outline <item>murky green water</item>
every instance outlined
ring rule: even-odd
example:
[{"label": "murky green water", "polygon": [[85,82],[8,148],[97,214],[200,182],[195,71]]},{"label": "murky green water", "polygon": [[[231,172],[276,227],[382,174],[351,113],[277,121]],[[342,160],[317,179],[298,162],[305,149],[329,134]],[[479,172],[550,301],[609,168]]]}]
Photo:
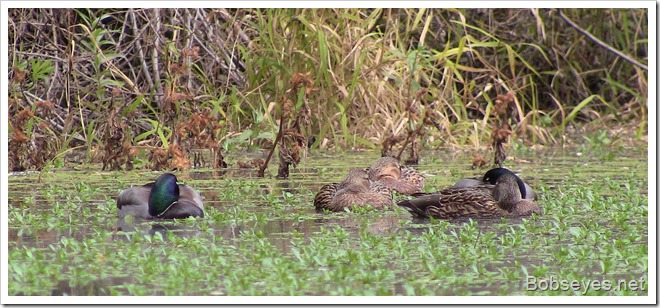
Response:
[{"label": "murky green water", "polygon": [[[114,199],[124,187],[153,181],[159,173],[143,170],[128,172],[101,172],[96,166],[80,167],[43,174],[9,175],[9,295],[309,295],[466,295],[470,294],[517,295],[579,294],[586,289],[536,292],[524,289],[528,275],[546,282],[554,279],[627,280],[648,277],[648,235],[647,158],[645,149],[628,149],[615,153],[579,153],[570,150],[521,153],[507,165],[542,194],[539,202],[545,214],[538,219],[433,221],[413,218],[401,208],[383,212],[322,214],[314,212],[312,198],[322,185],[341,180],[350,167],[367,166],[379,156],[374,152],[348,153],[342,155],[313,153],[285,180],[255,178],[256,170],[230,169],[225,171],[193,170],[177,174],[180,180],[196,188],[205,198],[206,219],[196,221],[164,222],[125,221],[117,219]],[[426,190],[447,187],[462,177],[481,175],[486,169],[470,170],[471,153],[425,152],[417,169],[428,175]],[[592,294],[621,294],[646,295],[648,291],[592,290]],[[271,166],[269,171],[274,174],[278,166]]]}]

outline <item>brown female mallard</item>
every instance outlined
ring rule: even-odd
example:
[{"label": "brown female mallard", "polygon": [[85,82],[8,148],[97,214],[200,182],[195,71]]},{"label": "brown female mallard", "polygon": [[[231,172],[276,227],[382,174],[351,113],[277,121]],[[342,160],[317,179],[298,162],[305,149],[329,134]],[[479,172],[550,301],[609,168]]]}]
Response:
[{"label": "brown female mallard", "polygon": [[[482,178],[465,178],[460,180],[451,187],[456,188],[463,188],[477,186],[481,185],[488,184],[494,185],[496,181],[501,175],[505,174],[509,174],[516,175],[513,172],[505,168],[495,168],[486,172]],[[526,183],[516,176],[516,177],[521,193],[523,199],[538,200],[538,194]]]},{"label": "brown female mallard", "polygon": [[386,187],[402,194],[409,195],[415,194],[423,191],[425,179],[424,176],[411,167],[405,166],[401,166],[396,158],[386,156],[388,157],[382,157],[373,164],[368,170],[369,180],[382,183]]},{"label": "brown female mallard", "polygon": [[392,195],[389,189],[377,182],[371,182],[365,169],[350,169],[347,177],[340,183],[335,183],[324,185],[317,194],[314,199],[314,206],[319,210],[324,209],[335,212],[338,212],[358,206],[364,206],[368,204],[377,209],[382,209],[392,207]]},{"label": "brown female mallard", "polygon": [[446,219],[462,217],[482,218],[495,217],[508,217],[512,218],[529,216],[533,213],[540,215],[541,211],[538,205],[532,200],[522,198],[517,176],[513,174],[504,173],[497,178],[494,185],[486,184],[462,188],[448,188],[439,192],[426,194],[414,199],[399,201],[398,205],[405,208],[415,216],[424,217],[431,217],[439,219]]}]

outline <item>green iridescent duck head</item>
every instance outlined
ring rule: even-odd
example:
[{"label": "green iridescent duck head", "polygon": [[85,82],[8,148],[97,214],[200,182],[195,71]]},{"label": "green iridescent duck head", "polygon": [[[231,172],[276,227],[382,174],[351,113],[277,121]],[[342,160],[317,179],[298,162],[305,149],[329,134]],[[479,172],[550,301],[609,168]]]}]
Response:
[{"label": "green iridescent duck head", "polygon": [[181,219],[189,217],[204,217],[203,204],[203,199],[201,195],[191,187],[183,184],[177,184],[177,179],[173,174],[167,173],[158,177],[156,181],[140,186],[132,186],[122,190],[117,199],[118,216],[122,218],[128,215],[145,219]]},{"label": "green iridescent duck head", "polygon": [[176,176],[170,173],[165,173],[158,177],[151,190],[149,197],[149,214],[154,217],[158,217],[165,212],[172,206],[179,201],[180,195],[179,184],[178,186]]}]

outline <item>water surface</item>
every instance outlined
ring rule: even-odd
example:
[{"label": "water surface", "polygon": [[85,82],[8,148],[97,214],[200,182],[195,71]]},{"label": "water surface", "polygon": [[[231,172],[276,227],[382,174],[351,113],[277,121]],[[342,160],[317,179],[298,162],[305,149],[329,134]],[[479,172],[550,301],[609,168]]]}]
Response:
[{"label": "water surface", "polygon": [[[313,196],[323,184],[341,181],[351,167],[365,167],[378,158],[377,152],[324,153],[312,152],[286,180],[275,179],[276,165],[270,167],[265,178],[256,178],[256,170],[230,168],[226,170],[193,170],[177,173],[179,180],[196,188],[205,198],[206,218],[198,221],[156,222],[117,219],[114,199],[123,188],[153,181],[159,173],[146,170],[127,172],[104,172],[97,166],[78,166],[42,174],[22,173],[9,175],[9,295],[409,295],[515,295],[580,294],[580,291],[535,292],[524,289],[525,277],[532,276],[540,280],[565,279],[617,280],[647,278],[647,199],[647,158],[645,149],[628,149],[615,153],[580,153],[574,150],[553,150],[518,153],[506,165],[542,194],[539,202],[545,214],[537,219],[432,221],[427,219],[414,219],[405,211],[397,208],[383,212],[351,213],[317,213],[312,206]],[[466,152],[438,152],[424,152],[417,169],[427,175],[426,191],[432,191],[449,186],[461,178],[481,175],[488,169],[470,170],[471,154]],[[647,291],[607,291],[594,294],[631,294],[647,295]]]}]

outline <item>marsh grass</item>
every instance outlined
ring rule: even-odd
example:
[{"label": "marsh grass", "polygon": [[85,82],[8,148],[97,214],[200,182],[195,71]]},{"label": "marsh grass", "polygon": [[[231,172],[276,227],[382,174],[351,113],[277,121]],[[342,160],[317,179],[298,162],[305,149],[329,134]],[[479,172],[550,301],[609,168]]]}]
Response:
[{"label": "marsh grass", "polygon": [[[462,220],[451,221],[414,219],[404,210],[396,208],[391,211],[363,211],[352,213],[316,213],[310,203],[320,184],[342,178],[345,168],[327,167],[338,158],[319,158],[318,165],[309,168],[328,168],[322,178],[309,175],[307,181],[213,177],[213,171],[198,171],[182,174],[182,180],[200,190],[206,198],[206,218],[166,222],[117,221],[113,196],[129,183],[151,181],[155,173],[145,171],[126,173],[110,172],[91,174],[85,171],[54,172],[44,175],[37,188],[25,189],[38,175],[11,176],[9,180],[9,295],[406,295],[647,295],[648,291],[583,289],[578,290],[526,291],[525,284],[528,274],[539,280],[648,280],[648,185],[646,161],[618,155],[618,160],[601,163],[595,154],[579,156],[543,156],[544,165],[553,166],[552,172],[541,169],[533,173],[533,165],[515,165],[540,193],[543,215],[524,219]],[[439,158],[427,161],[419,168],[431,174],[426,190],[444,186],[461,177],[473,175],[461,164],[452,164],[445,156],[425,154]],[[379,156],[374,152],[356,155]],[[83,173],[87,180],[80,184]]]},{"label": "marsh grass", "polygon": [[[170,154],[149,157],[153,169],[171,167],[184,170],[196,164],[188,160],[199,148],[225,152],[259,147],[273,142],[278,132],[279,100],[290,96],[288,81],[297,74],[308,74],[314,83],[308,92],[293,100],[296,111],[307,104],[311,112],[311,125],[302,133],[319,138],[316,147],[327,149],[375,149],[390,136],[400,136],[417,127],[424,128],[421,148],[452,147],[483,151],[494,128],[490,120],[497,96],[511,93],[514,98],[511,113],[512,139],[528,146],[565,144],[574,131],[621,127],[638,139],[647,135],[647,71],[597,45],[566,24],[556,10],[547,9],[298,9],[10,9],[9,14],[9,71],[10,168],[15,171],[61,166],[73,162],[107,162],[111,169],[130,169],[134,160],[145,159],[146,154],[160,149]],[[648,12],[644,9],[565,9],[560,12],[615,49],[640,63],[647,61]],[[420,113],[433,112],[434,126],[424,127],[412,109]],[[181,127],[196,115],[204,114],[204,125]],[[198,129],[207,138],[192,143]]]}]

